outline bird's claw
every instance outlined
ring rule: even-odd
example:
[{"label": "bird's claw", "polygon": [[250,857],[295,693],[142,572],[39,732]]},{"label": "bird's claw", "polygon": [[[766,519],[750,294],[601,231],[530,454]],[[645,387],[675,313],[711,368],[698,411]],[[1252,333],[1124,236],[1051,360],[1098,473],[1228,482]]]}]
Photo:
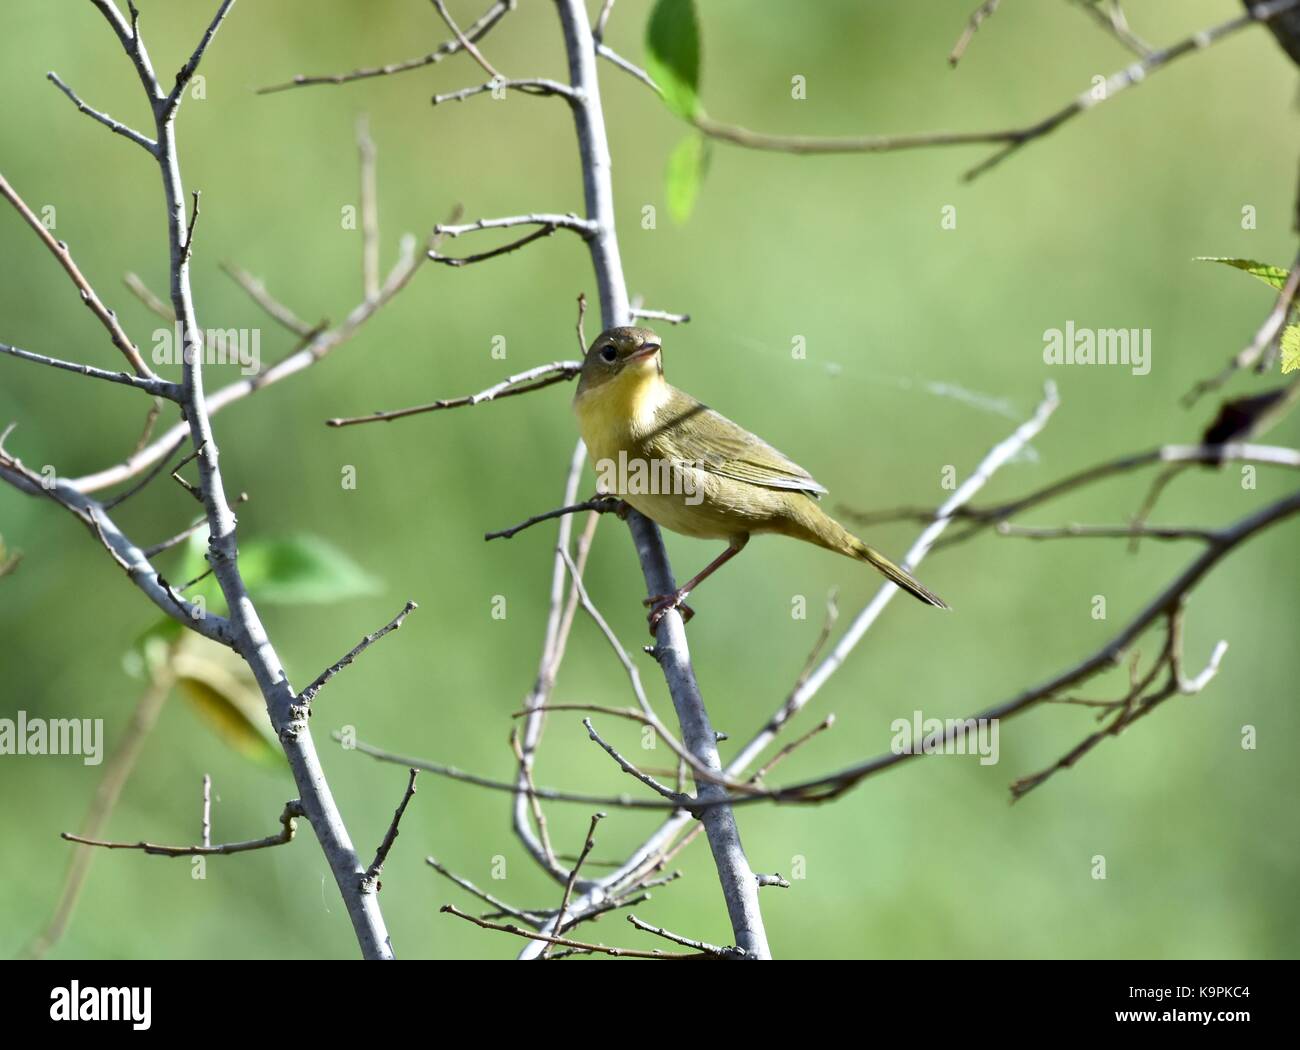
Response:
[{"label": "bird's claw", "polygon": [[694,617],[694,610],[684,602],[689,591],[680,590],[670,595],[657,595],[649,597],[643,600],[642,604],[652,608],[648,616],[649,629],[652,636],[656,634],[658,625],[666,614],[671,610],[675,609],[679,610],[684,624],[688,622]]}]

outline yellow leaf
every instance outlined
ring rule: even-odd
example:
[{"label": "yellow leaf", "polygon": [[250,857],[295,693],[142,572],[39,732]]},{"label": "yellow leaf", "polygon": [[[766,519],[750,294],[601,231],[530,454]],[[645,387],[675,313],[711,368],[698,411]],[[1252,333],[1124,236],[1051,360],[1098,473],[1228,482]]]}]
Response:
[{"label": "yellow leaf", "polygon": [[177,653],[172,665],[181,690],[197,712],[225,742],[247,758],[270,763],[281,761],[282,755],[262,697],[242,660],[237,668],[224,666],[214,658],[188,650]]}]

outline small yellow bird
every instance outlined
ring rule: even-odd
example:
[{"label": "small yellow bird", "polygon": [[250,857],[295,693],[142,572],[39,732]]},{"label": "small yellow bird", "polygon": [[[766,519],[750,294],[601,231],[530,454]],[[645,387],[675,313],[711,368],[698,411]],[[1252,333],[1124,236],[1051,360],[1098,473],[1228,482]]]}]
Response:
[{"label": "small yellow bird", "polygon": [[847,531],[815,502],[826,490],[809,473],[756,436],[668,383],[664,378],[660,338],[651,330],[638,327],[615,327],[598,336],[586,353],[573,406],[602,490],[618,496],[659,525],[688,536],[728,540],[729,548],[673,594],[647,598],[651,633],[668,610],[680,607],[688,620],[693,613],[683,600],[693,589],[745,546],[752,533],[776,533],[800,539],[870,564],[891,581],[925,603],[942,608],[949,607],[903,569]]}]

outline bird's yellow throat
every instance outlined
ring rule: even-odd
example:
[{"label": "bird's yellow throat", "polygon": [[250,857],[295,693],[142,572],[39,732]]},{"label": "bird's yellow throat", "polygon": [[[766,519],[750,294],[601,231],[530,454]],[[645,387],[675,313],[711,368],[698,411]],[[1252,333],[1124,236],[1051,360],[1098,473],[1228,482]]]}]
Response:
[{"label": "bird's yellow throat", "polygon": [[573,403],[582,436],[594,458],[615,457],[637,433],[644,433],[651,429],[655,413],[668,399],[670,390],[655,358],[649,358],[623,370],[606,382],[578,391]]}]

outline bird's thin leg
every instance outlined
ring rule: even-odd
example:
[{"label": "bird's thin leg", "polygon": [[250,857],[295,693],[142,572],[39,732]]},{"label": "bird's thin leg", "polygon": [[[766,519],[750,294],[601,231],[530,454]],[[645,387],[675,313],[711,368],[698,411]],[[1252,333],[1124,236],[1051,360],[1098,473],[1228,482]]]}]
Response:
[{"label": "bird's thin leg", "polygon": [[687,623],[695,614],[684,602],[685,597],[702,582],[743,549],[749,538],[748,534],[742,534],[733,538],[727,549],[673,594],[652,596],[643,600],[643,604],[652,606],[648,618],[651,634],[655,633],[659,622],[670,609],[678,608],[683,611],[683,620]]}]

